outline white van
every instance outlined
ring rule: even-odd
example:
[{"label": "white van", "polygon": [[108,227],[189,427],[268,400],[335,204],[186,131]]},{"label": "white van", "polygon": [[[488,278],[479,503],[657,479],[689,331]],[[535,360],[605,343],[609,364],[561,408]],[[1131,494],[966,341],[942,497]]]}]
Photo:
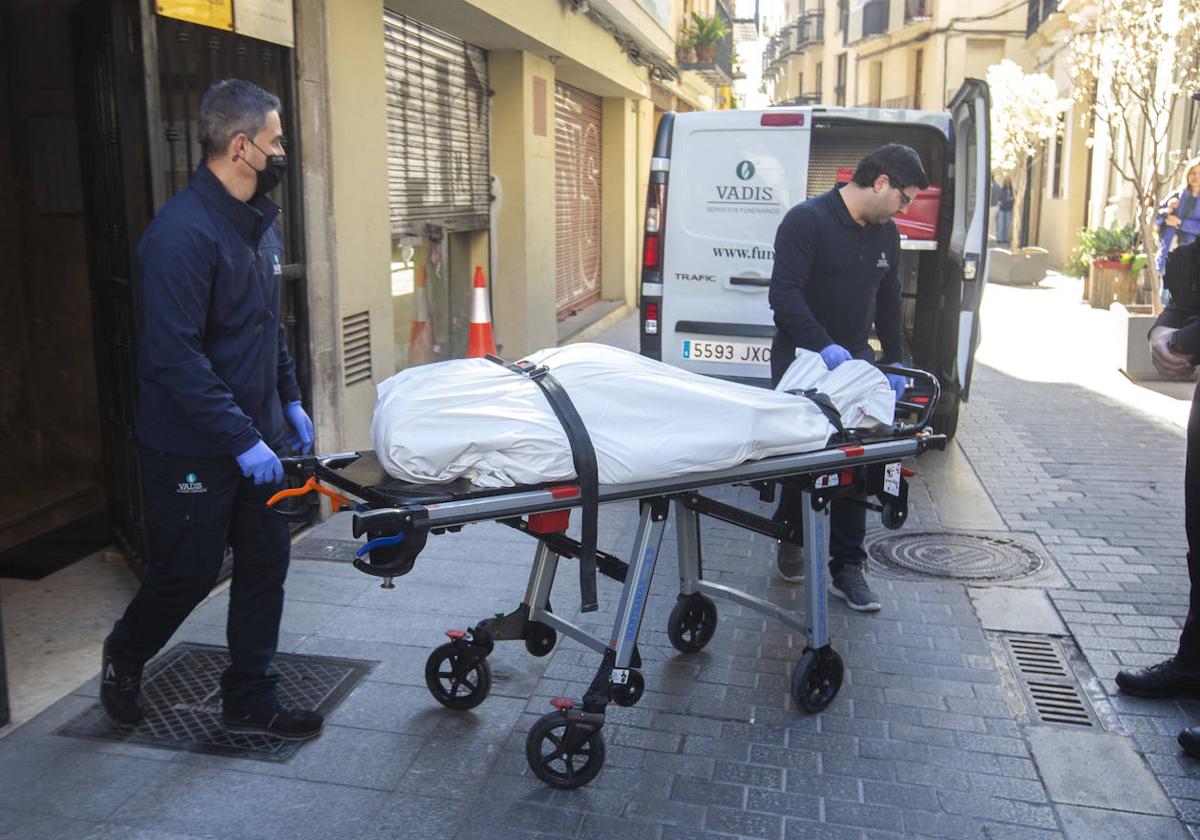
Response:
[{"label": "white van", "polygon": [[933,428],[952,436],[956,428],[960,401],[968,398],[974,352],[979,340],[978,311],[986,278],[986,249],[990,183],[989,144],[989,93],[986,83],[972,79],[966,81],[945,112],[864,108],[809,107],[664,114],[656,138],[647,205],[642,270],[640,344],[642,354],[697,373],[770,386],[770,347],[775,328],[767,297],[776,229],[789,208],[846,180],[862,157],[885,143],[904,143],[918,151],[931,184],[896,221],[902,235],[900,272],[906,357],[913,366],[935,373],[943,389]]}]

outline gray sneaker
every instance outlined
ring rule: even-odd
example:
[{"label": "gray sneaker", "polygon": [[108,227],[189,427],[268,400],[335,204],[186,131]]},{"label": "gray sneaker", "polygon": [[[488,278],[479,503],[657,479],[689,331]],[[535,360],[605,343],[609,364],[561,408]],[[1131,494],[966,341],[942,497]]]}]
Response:
[{"label": "gray sneaker", "polygon": [[805,565],[803,555],[802,546],[788,541],[778,541],[777,548],[776,569],[782,579],[790,583],[798,583],[803,582],[805,574]]},{"label": "gray sneaker", "polygon": [[870,588],[866,580],[862,565],[854,565],[845,567],[831,579],[830,592],[845,601],[850,608],[859,611],[877,611],[881,609],[881,603],[879,598]]}]

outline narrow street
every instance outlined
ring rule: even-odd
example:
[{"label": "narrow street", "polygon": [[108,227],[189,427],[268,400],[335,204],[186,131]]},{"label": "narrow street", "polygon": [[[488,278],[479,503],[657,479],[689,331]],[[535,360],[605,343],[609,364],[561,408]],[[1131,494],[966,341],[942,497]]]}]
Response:
[{"label": "narrow street", "polygon": [[[988,288],[973,392],[954,446],[918,460],[912,520],[898,533],[871,527],[872,577],[885,609],[860,615],[830,601],[832,640],[848,667],[841,693],[821,715],[803,715],[790,702],[787,683],[804,641],[775,623],[721,602],[716,637],[700,654],[680,655],[667,642],[666,617],[675,601],[674,536],[668,533],[640,639],[647,693],[631,708],[609,707],[605,768],[591,784],[576,791],[553,791],[534,778],[525,763],[525,733],[556,695],[582,696],[599,658],[568,640],[543,659],[530,658],[519,643],[500,643],[491,657],[494,681],[490,699],[471,711],[451,712],[434,703],[424,685],[423,662],[445,631],[515,606],[527,579],[532,541],[493,522],[432,539],[413,571],[388,591],[348,566],[353,547],[346,514],[334,517],[304,537],[293,551],[281,651],[367,661],[370,669],[334,710],[324,734],[284,763],[232,758],[58,734],[95,706],[95,678],[0,741],[0,838],[144,837],[347,838],[804,838],[1183,838],[1200,836],[1200,764],[1180,756],[1174,734],[1200,718],[1197,702],[1135,701],[1117,695],[1111,678],[1120,667],[1149,664],[1172,653],[1187,601],[1181,490],[1189,383],[1134,385],[1115,369],[1115,318],[1079,302],[1080,282],[1052,275],[1041,288]],[[989,545],[1018,545],[1038,568],[1005,583],[922,575],[880,559],[880,541],[924,534],[945,545],[952,533]],[[705,569],[709,577],[802,611],[804,590],[775,578],[771,541],[725,525],[704,522]],[[1084,723],[1055,723],[1018,667],[1023,642],[1047,646],[1063,677],[1042,679],[1076,694]],[[611,621],[618,588],[602,582],[600,612],[579,616],[574,569],[556,582],[554,610],[597,633]],[[221,591],[194,613],[173,642],[223,645],[226,595]],[[620,556],[627,554],[635,505],[621,502],[601,511],[601,547]],[[600,340],[632,348],[637,324],[626,319]],[[747,487],[724,496],[748,507],[759,503]]]}]

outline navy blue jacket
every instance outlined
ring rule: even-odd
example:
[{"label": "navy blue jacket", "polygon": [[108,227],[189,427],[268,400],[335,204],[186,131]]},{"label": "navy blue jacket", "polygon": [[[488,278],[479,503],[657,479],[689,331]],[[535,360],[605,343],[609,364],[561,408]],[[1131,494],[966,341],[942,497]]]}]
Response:
[{"label": "navy blue jacket", "polygon": [[301,398],[280,315],[280,293],[283,252],[282,236],[276,221],[281,208],[263,196],[246,203],[232,196],[206,165],[200,165],[188,186],[170,199],[156,215],[141,239],[137,370],[139,394],[136,428],[137,439],[147,447],[177,454],[207,457],[238,456],[262,439],[273,446],[284,431],[283,405]]},{"label": "navy blue jacket", "polygon": [[777,330],[772,349],[772,377],[777,382],[800,348],[818,352],[831,343],[839,344],[857,358],[875,361],[875,354],[868,343],[873,324],[882,347],[881,362],[898,363],[903,357],[901,325],[901,289],[898,277],[899,237],[895,223],[858,225],[836,188],[791,208],[776,231],[774,263],[768,296]]}]

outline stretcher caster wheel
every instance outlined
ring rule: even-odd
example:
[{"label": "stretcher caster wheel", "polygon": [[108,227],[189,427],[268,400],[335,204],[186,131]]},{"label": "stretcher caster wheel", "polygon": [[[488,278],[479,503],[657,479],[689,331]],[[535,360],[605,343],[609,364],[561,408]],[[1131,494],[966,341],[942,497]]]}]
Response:
[{"label": "stretcher caster wheel", "polygon": [[557,634],[554,628],[539,622],[530,622],[527,626],[527,635],[524,641],[527,652],[536,657],[543,657],[551,653],[557,642]]},{"label": "stretcher caster wheel", "polygon": [[717,622],[717,610],[713,601],[702,594],[696,593],[686,596],[680,596],[669,617],[667,630],[669,640],[676,649],[684,653],[694,653],[704,648],[714,635]]},{"label": "stretcher caster wheel", "polygon": [[605,760],[605,744],[599,728],[580,723],[569,722],[561,711],[553,711],[540,718],[530,730],[526,743],[526,758],[531,769],[538,778],[550,786],[563,789],[577,788],[590,782],[599,772]]},{"label": "stretcher caster wheel", "polygon": [[893,530],[901,528],[907,518],[908,513],[906,505],[898,505],[891,502],[886,502],[882,505],[881,514],[881,520],[883,525],[886,529]]},{"label": "stretcher caster wheel", "polygon": [[815,650],[807,650],[794,668],[792,675],[791,692],[796,705],[802,710],[809,713],[822,711],[830,704],[839,692],[844,676],[844,666],[840,655],[830,647],[826,646]]},{"label": "stretcher caster wheel", "polygon": [[446,707],[457,710],[471,709],[483,702],[491,689],[492,673],[485,657],[469,661],[457,650],[454,641],[438,646],[430,655],[425,668],[426,684],[434,699]]},{"label": "stretcher caster wheel", "polygon": [[613,684],[611,692],[612,700],[620,706],[627,707],[634,706],[641,698],[645,690],[645,678],[641,672],[634,669],[627,669],[627,682],[623,684]]}]

